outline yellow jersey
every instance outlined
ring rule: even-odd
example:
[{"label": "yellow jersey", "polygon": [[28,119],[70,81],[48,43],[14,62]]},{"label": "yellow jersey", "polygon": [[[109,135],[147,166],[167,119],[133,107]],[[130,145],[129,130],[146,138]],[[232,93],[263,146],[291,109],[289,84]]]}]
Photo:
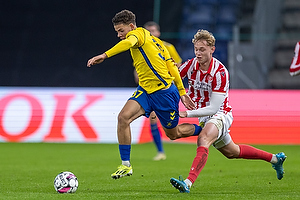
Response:
[{"label": "yellow jersey", "polygon": [[150,94],[156,91],[167,88],[171,85],[173,80],[178,89],[180,96],[186,94],[185,89],[182,83],[177,66],[175,64],[172,60],[168,51],[160,39],[151,35],[149,31],[143,28],[137,28],[127,33],[126,39],[121,41],[112,48],[104,53],[109,57],[110,57],[126,50],[130,49],[131,55],[133,60],[133,64],[135,68],[138,75],[139,81],[139,85],[144,89]]}]

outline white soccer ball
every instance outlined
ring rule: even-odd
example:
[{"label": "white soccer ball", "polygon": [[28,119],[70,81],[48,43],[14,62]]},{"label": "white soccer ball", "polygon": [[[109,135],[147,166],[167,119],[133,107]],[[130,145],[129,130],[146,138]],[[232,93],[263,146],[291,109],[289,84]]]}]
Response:
[{"label": "white soccer ball", "polygon": [[65,171],[67,172],[62,172],[56,176],[56,177],[54,181],[54,186],[55,190],[59,193],[73,193],[77,190],[78,186],[78,181],[76,176],[71,172]]}]

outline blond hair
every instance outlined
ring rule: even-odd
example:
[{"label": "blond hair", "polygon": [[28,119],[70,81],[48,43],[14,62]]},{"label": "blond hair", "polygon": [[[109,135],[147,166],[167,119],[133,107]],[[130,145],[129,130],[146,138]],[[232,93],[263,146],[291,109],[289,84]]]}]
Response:
[{"label": "blond hair", "polygon": [[202,30],[198,30],[196,34],[195,33],[193,40],[192,38],[192,43],[195,43],[200,40],[204,40],[206,41],[208,46],[215,46],[215,37],[211,34],[213,33],[211,33],[206,30],[200,29]]}]

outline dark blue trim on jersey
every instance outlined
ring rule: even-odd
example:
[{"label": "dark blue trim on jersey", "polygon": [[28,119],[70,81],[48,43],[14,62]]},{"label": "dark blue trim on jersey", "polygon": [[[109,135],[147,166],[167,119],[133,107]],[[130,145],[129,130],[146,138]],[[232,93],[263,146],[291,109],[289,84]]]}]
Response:
[{"label": "dark blue trim on jersey", "polygon": [[159,80],[162,81],[165,86],[169,85],[168,84],[157,72],[153,67],[150,61],[142,48],[143,47],[138,47],[138,48],[142,54],[147,64],[155,75],[156,75]]}]

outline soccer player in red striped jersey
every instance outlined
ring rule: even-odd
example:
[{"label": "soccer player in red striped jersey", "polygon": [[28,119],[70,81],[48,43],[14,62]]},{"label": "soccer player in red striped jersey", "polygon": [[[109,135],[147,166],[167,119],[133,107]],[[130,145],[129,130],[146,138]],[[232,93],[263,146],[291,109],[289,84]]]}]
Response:
[{"label": "soccer player in red striped jersey", "polygon": [[215,50],[215,39],[212,34],[205,30],[199,30],[194,36],[193,40],[195,57],[182,64],[179,68],[181,77],[188,78],[189,89],[188,94],[195,103],[198,109],[179,112],[180,117],[198,117],[200,124],[203,128],[198,137],[196,156],[193,161],[188,177],[184,181],[180,175],[179,179],[171,178],[170,183],[181,192],[189,193],[192,185],[196,180],[201,171],[205,167],[209,152],[208,148],[212,145],[225,156],[230,159],[234,158],[255,159],[263,160],[272,163],[273,168],[276,170],[278,180],[282,179],[284,171],[282,165],[286,157],[284,153],[273,154],[247,145],[242,144],[238,145],[233,142],[229,133],[229,129],[233,120],[232,109],[229,103],[228,90],[229,92],[229,73],[222,63],[212,56]]},{"label": "soccer player in red striped jersey", "polygon": [[294,54],[294,56],[292,62],[290,66],[290,74],[291,76],[295,76],[300,74],[300,41],[298,42],[297,43],[295,47]]}]

